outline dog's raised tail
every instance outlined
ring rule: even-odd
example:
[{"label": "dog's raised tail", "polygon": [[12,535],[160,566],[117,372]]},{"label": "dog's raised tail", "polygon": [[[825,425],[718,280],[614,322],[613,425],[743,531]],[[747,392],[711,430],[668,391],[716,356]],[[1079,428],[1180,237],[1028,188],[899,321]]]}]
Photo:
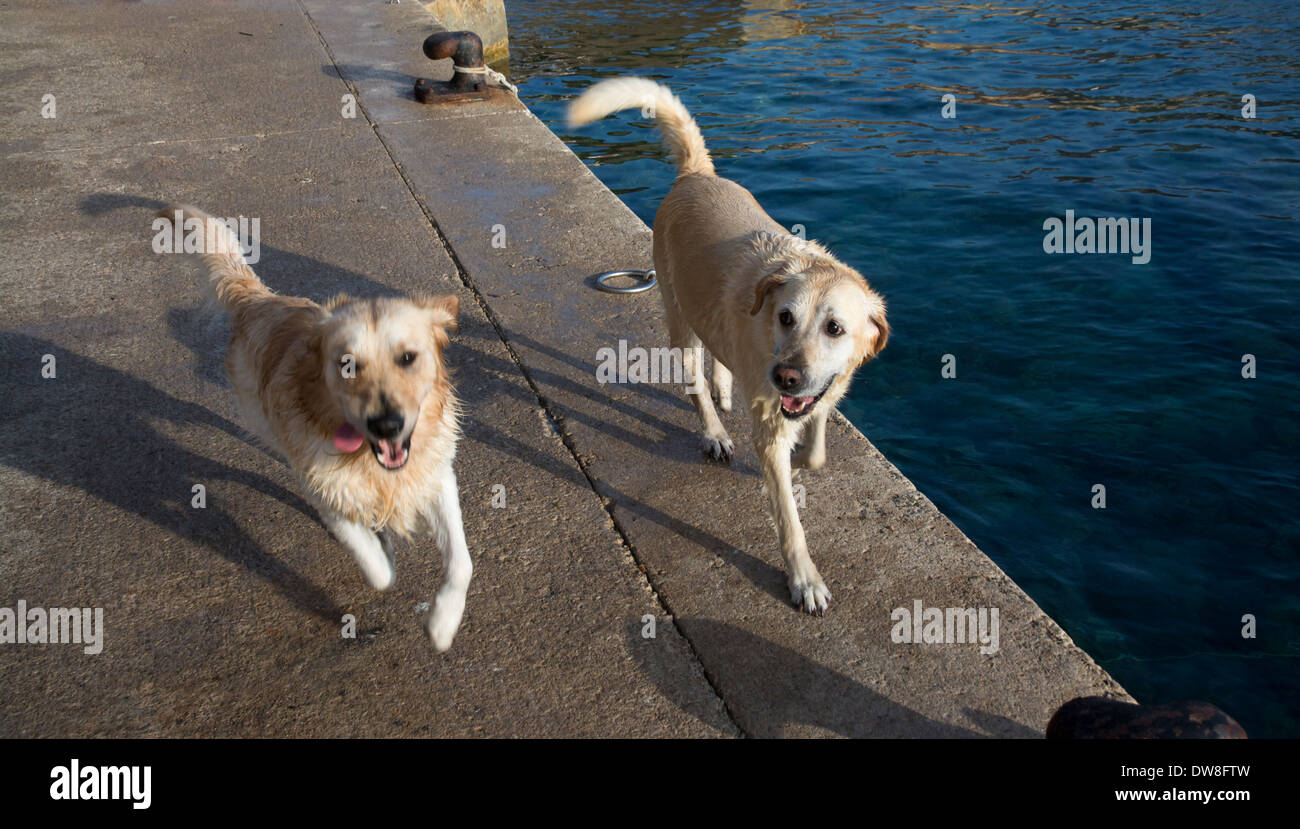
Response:
[{"label": "dog's raised tail", "polygon": [[196,229],[201,229],[199,253],[208,270],[204,286],[205,297],[228,311],[233,311],[247,302],[273,294],[250,268],[242,253],[239,240],[227,222],[190,205],[171,205],[158,212],[158,217],[181,224],[180,236],[187,236]]},{"label": "dog's raised tail", "polygon": [[676,164],[679,176],[693,174],[714,175],[714,167],[698,126],[687,109],[668,87],[648,79],[636,77],[623,77],[602,81],[592,86],[570,104],[568,113],[570,126],[575,127],[587,124],[623,109],[638,108],[648,117],[653,117],[662,132]]}]

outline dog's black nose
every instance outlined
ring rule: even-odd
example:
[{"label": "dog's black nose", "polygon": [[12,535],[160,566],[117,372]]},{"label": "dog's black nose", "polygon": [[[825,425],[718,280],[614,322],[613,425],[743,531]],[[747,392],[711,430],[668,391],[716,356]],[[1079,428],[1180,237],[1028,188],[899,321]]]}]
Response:
[{"label": "dog's black nose", "polygon": [[803,381],[801,372],[797,369],[789,366],[778,365],[773,369],[772,376],[773,382],[779,390],[786,391],[793,389],[801,385]]},{"label": "dog's black nose", "polygon": [[380,439],[393,439],[403,431],[404,419],[399,412],[386,412],[381,415],[367,420],[367,426],[370,432]]}]

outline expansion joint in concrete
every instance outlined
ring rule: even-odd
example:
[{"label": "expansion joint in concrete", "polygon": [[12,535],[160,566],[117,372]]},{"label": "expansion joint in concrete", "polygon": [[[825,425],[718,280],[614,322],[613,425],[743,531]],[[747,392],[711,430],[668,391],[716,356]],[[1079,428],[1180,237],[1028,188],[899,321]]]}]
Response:
[{"label": "expansion joint in concrete", "polygon": [[658,603],[679,633],[712,690],[726,710],[729,721],[740,736],[749,736],[741,726],[734,711],[688,635],[677,623],[677,617],[642,560],[628,534],[617,518],[612,501],[602,497],[596,479],[574,444],[572,437],[564,427],[564,416],[552,406],[507,335],[505,328],[464,265],[447,236],[418,193],[414,185],[378,129],[379,125],[366,110],[359,91],[343,74],[327,41],[301,1],[297,0],[298,6],[319,40],[335,72],[356,98],[359,109],[407,190],[424,215],[439,244],[446,250],[462,283],[471,293],[534,395],[541,410],[551,421],[562,444],[572,457],[601,506],[607,514],[623,548],[648,584]]}]

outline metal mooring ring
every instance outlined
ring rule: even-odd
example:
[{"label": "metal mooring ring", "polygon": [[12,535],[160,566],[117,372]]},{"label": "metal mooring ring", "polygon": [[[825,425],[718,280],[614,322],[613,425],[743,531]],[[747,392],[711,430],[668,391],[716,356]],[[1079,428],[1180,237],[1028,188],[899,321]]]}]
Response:
[{"label": "metal mooring ring", "polygon": [[[656,277],[654,269],[647,270],[622,270],[610,271],[599,274],[595,279],[597,288],[605,292],[625,294],[632,293],[639,293],[653,288],[656,284]],[[607,280],[619,277],[633,277],[640,280],[640,284],[624,287],[615,286],[608,284]]]}]

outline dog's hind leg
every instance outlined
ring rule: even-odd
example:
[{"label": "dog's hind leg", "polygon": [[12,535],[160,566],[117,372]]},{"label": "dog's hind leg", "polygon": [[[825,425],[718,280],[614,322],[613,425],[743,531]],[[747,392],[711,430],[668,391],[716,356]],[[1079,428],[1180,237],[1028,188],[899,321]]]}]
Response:
[{"label": "dog's hind leg", "polygon": [[725,412],[730,412],[732,408],[732,400],[733,378],[731,371],[714,356],[712,368],[711,380],[715,398],[719,407]]},{"label": "dog's hind leg", "polygon": [[322,508],[321,513],[323,521],[339,542],[347,548],[361,569],[365,579],[370,586],[381,591],[391,587],[395,580],[395,571],[382,542],[375,532],[363,525],[349,520],[326,508]]},{"label": "dog's hind leg", "polygon": [[[688,395],[696,408],[703,428],[701,447],[704,453],[715,459],[729,462],[734,453],[734,444],[717,415],[707,383],[703,381],[704,362],[703,357],[704,351],[700,339],[685,321],[681,319],[671,301],[666,300],[665,304],[671,344],[682,356],[685,375],[695,378],[695,382],[688,390]],[[715,360],[715,372],[718,365]]]},{"label": "dog's hind leg", "polygon": [[442,653],[450,648],[461,621],[473,568],[464,533],[456,478],[449,466],[442,480],[439,492],[427,516],[444,563],[444,578],[433,607],[425,621],[426,630],[436,650]]},{"label": "dog's hind leg", "polygon": [[793,466],[815,471],[823,467],[826,459],[825,446],[825,423],[829,408],[822,406],[811,415],[811,421],[806,428],[803,436],[802,447],[798,448],[792,460]]}]

